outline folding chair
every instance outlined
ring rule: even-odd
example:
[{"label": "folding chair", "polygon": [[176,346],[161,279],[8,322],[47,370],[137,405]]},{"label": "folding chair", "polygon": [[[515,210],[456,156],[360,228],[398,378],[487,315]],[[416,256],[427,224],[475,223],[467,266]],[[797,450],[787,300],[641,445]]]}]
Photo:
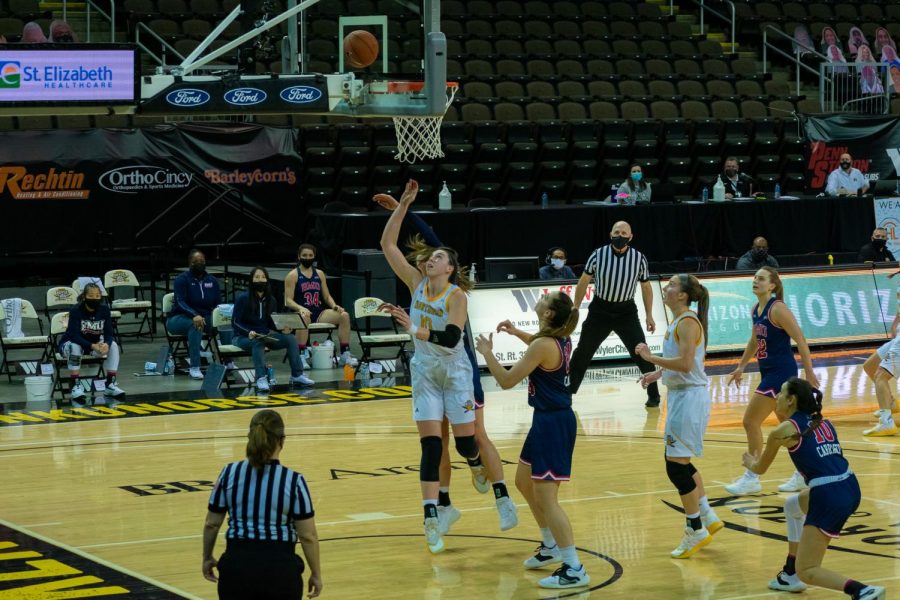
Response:
[{"label": "folding chair", "polygon": [[308,345],[312,346],[313,335],[324,335],[323,342],[325,338],[333,342],[333,332],[337,329],[337,325],[330,323],[310,323],[307,328],[309,334]]},{"label": "folding chair", "polygon": [[0,363],[0,376],[5,372],[10,383],[14,372],[16,363],[27,362],[23,359],[11,360],[9,356],[11,352],[33,351],[32,357],[36,356],[36,351],[40,349],[41,355],[37,360],[37,364],[42,363],[47,356],[49,348],[49,337],[44,335],[42,323],[32,304],[27,300],[22,299],[20,315],[23,322],[23,330],[26,319],[33,319],[37,321],[40,335],[35,335],[13,338],[6,337],[4,321],[8,318],[1,301],[0,304],[0,352],[2,352],[2,363]]},{"label": "folding chair", "polygon": [[[53,380],[53,397],[59,392],[58,409],[61,405],[66,393],[71,393],[71,388],[63,383],[62,370],[68,370],[68,359],[59,352],[59,344],[60,338],[67,328],[69,315],[68,311],[54,314],[51,318],[49,350],[53,360],[54,369]],[[83,367],[93,365],[97,367],[96,371],[90,378],[95,379],[105,378],[106,374],[103,364],[106,359],[86,354],[81,357],[82,376],[84,376]]]},{"label": "folding chair", "polygon": [[[361,297],[354,302],[354,318],[356,331],[361,348],[362,355],[356,368],[357,371],[363,363],[368,363],[376,360],[371,354],[371,350],[379,348],[397,348],[397,353],[391,358],[399,359],[409,368],[406,353],[406,345],[412,341],[412,337],[407,333],[401,333],[397,328],[396,323],[390,314],[376,310],[384,301],[373,297]],[[371,334],[371,323],[370,318],[389,318],[393,333],[381,334]],[[366,333],[361,332],[361,326],[364,321]]]},{"label": "folding chair", "polygon": [[[140,337],[144,335],[149,335],[152,341],[153,337],[149,319],[151,302],[143,299],[143,291],[138,280],[132,271],[124,269],[114,269],[104,274],[104,285],[111,301],[110,307],[123,315],[130,314],[139,320],[137,331],[119,332],[119,337]],[[135,298],[125,299],[113,299],[114,288],[131,288],[139,295],[140,299]],[[146,324],[147,331],[143,332]]]},{"label": "folding chair", "polygon": [[[218,363],[224,365],[237,358],[248,357],[252,357],[252,352],[241,348],[232,344],[221,344],[218,339],[218,335],[211,337],[210,343],[213,353]],[[232,318],[223,314],[219,307],[213,309],[212,318],[213,326],[217,331],[223,328],[232,326]],[[225,371],[225,376],[223,380],[227,387],[231,387],[232,382],[239,383],[234,378],[235,372],[243,371],[247,369],[230,369]],[[248,380],[244,383],[251,383]]]},{"label": "folding chair", "polygon": [[63,286],[59,286],[48,289],[46,295],[46,300],[45,315],[49,321],[52,317],[52,313],[61,310],[69,310],[77,304],[77,298],[78,294],[74,288]]},{"label": "folding chair", "polygon": [[[100,287],[102,299],[110,306],[110,316],[112,320],[113,329],[115,341],[119,344],[120,351],[124,352],[118,327],[118,322],[122,315],[122,312],[113,308],[110,304],[109,293],[104,282]],[[77,296],[82,293],[81,280],[89,278],[81,277],[74,280],[71,287],[75,290]],[[94,282],[100,284],[101,280],[95,277],[89,277]]]},{"label": "folding chair", "polygon": [[[187,335],[182,335],[172,334],[166,326],[166,322],[172,311],[174,306],[174,293],[168,293],[163,296],[161,314],[167,341],[173,359],[177,366],[178,359],[182,359],[187,363],[189,356]],[[201,351],[212,351],[210,337],[203,331],[203,338],[201,342]]]}]

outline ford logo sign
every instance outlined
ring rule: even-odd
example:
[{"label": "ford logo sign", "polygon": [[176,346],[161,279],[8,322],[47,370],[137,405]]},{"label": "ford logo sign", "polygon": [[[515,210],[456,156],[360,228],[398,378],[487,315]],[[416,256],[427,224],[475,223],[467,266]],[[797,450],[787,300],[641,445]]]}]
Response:
[{"label": "ford logo sign", "polygon": [[225,93],[224,98],[227,103],[238,106],[246,106],[255,105],[264,102],[267,98],[267,94],[262,90],[255,88],[236,88]]},{"label": "ford logo sign", "polygon": [[322,91],[318,88],[306,86],[294,86],[283,89],[280,94],[281,99],[292,104],[306,104],[314,102],[318,100],[322,97]]},{"label": "ford logo sign", "polygon": [[202,90],[194,89],[179,89],[173,91],[166,95],[166,101],[171,105],[183,107],[193,107],[200,106],[208,102],[211,98],[210,94]]}]

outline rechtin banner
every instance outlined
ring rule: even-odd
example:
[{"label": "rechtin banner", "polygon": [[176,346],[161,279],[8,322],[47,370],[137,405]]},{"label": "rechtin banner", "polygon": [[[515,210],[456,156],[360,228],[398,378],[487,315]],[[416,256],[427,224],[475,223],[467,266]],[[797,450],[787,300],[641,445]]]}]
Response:
[{"label": "rechtin banner", "polygon": [[233,243],[263,239],[275,241],[300,234],[300,217],[305,211],[300,202],[302,163],[294,130],[253,125],[216,126],[197,124],[179,124],[127,130],[105,129],[0,132],[0,208],[4,216],[4,247],[20,252],[49,252],[74,253],[106,248],[138,248]]},{"label": "rechtin banner", "polygon": [[829,173],[838,168],[840,156],[845,153],[851,154],[853,167],[859,169],[870,182],[886,179],[896,179],[900,170],[900,116],[840,114],[825,116],[798,115],[803,126],[808,143],[807,152],[807,186],[812,193],[824,191]]}]

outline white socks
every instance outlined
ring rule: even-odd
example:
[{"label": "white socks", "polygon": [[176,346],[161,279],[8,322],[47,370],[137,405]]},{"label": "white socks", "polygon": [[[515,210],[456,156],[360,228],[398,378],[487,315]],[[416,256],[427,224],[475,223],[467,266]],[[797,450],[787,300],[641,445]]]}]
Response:
[{"label": "white socks", "polygon": [[701,516],[707,514],[711,509],[709,504],[708,497],[704,495],[699,500],[699,512]]},{"label": "white socks", "polygon": [[543,545],[548,548],[556,547],[557,543],[549,528],[540,528],[542,540]]},{"label": "white socks", "polygon": [[573,569],[577,570],[581,568],[581,564],[577,556],[577,552],[575,546],[573,545],[559,549],[560,551],[563,562]]},{"label": "white socks", "polygon": [[745,472],[745,477],[753,479],[758,479],[759,475],[748,469]]}]

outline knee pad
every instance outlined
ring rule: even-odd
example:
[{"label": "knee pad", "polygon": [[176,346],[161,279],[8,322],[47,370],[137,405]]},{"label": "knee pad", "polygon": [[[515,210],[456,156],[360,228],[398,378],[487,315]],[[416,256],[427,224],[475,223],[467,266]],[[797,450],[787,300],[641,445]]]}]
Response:
[{"label": "knee pad", "polygon": [[802,509],[799,502],[799,495],[793,495],[785,500],[784,509],[784,513],[786,518],[787,532],[787,537],[789,542],[799,542],[805,522],[805,514]]},{"label": "knee pad", "polygon": [[479,453],[478,447],[475,441],[474,435],[469,436],[455,436],[455,445],[458,453],[465,458],[469,459],[473,459],[477,457]]},{"label": "knee pad", "polygon": [[670,480],[678,491],[679,495],[685,495],[691,493],[696,487],[696,483],[693,478],[693,474],[696,473],[696,469],[691,463],[685,464],[667,460],[666,463],[666,471]]},{"label": "knee pad", "polygon": [[420,481],[429,482],[436,482],[440,480],[439,470],[442,452],[442,445],[441,438],[437,436],[427,436],[420,439],[422,451],[420,465]]}]

